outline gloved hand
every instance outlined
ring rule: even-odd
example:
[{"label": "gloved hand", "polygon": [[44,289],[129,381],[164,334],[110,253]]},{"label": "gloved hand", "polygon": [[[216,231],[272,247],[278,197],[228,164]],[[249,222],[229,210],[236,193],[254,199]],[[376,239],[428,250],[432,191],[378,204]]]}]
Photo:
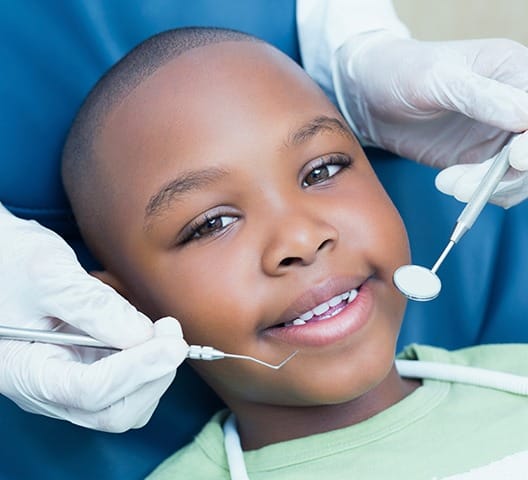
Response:
[{"label": "gloved hand", "polygon": [[[425,42],[396,36],[384,30],[351,36],[335,53],[333,68],[333,80],[337,98],[347,120],[364,145],[376,145],[404,156],[435,167],[443,168],[457,164],[475,164],[485,161],[498,153],[514,132],[528,130],[528,48],[512,41],[499,39],[435,42]],[[494,200],[504,206],[510,206],[528,196],[526,180],[501,187],[502,195]],[[482,174],[483,166],[465,167],[467,173],[474,169],[474,180]],[[527,169],[524,161],[519,167]]]},{"label": "gloved hand", "polygon": [[[528,197],[528,132],[512,139],[509,160],[513,168],[510,168],[495,190],[492,202],[505,208],[519,203]],[[443,170],[436,176],[435,183],[437,188],[444,193],[451,195],[463,202],[468,202],[480,182],[489,169],[495,157],[480,164],[468,164],[454,165]]]},{"label": "gloved hand", "polygon": [[179,323],[171,318],[162,319],[154,324],[109,287],[86,273],[78,263],[73,251],[58,235],[35,222],[18,219],[12,215],[0,203],[0,324],[7,326],[51,330],[68,330],[79,329],[109,345],[125,350],[115,353],[107,350],[71,347],[6,340],[0,340],[0,392],[27,411],[67,420],[73,423],[102,431],[119,432],[143,426],[150,418],[163,394],[174,378],[177,368],[185,358],[188,346],[183,339]]}]

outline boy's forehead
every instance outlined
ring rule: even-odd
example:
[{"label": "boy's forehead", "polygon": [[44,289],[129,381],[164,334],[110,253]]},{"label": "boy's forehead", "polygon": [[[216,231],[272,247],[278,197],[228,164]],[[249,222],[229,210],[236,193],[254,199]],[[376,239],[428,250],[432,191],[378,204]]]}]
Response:
[{"label": "boy's forehead", "polygon": [[96,148],[101,147],[105,150],[119,145],[120,149],[130,147],[148,137],[150,143],[163,142],[167,135],[180,134],[183,140],[208,132],[208,140],[212,141],[211,132],[223,131],[224,136],[226,123],[234,127],[247,125],[248,121],[266,128],[264,119],[273,120],[296,113],[300,116],[311,110],[314,116],[337,112],[322,92],[301,68],[285,55],[263,42],[229,41],[192,49],[168,62],[140,84],[119,104],[108,115]]},{"label": "boy's forehead", "polygon": [[[209,100],[211,109],[220,104],[223,109],[228,109],[243,100],[247,106],[259,107],[258,100],[280,91],[284,94],[293,95],[294,91],[287,88],[295,86],[296,90],[303,90],[303,102],[308,104],[316,99],[320,100],[324,96],[309,77],[295,62],[273,47],[263,42],[239,41],[227,41],[190,49],[165,64],[139,84],[124,100],[121,105],[129,105],[131,110],[157,108],[169,96],[182,96],[191,101],[186,104],[195,105],[203,98]],[[223,96],[230,100],[235,100],[235,104],[223,100]],[[248,94],[260,94],[249,99]]]}]

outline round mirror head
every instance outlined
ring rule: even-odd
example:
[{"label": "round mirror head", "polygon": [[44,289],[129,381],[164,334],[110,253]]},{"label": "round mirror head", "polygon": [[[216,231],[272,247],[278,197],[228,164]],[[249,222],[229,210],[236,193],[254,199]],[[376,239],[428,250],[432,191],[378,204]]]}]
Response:
[{"label": "round mirror head", "polygon": [[431,301],[439,295],[441,288],[441,282],[438,276],[429,269],[425,267],[416,265],[405,265],[400,267],[394,272],[393,281],[398,290],[409,299],[417,301]]}]

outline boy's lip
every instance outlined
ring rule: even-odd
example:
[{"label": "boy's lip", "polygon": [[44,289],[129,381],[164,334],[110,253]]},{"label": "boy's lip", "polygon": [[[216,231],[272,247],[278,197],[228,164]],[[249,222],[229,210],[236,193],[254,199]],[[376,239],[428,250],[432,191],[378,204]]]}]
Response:
[{"label": "boy's lip", "polygon": [[330,296],[326,295],[320,300],[324,289],[307,292],[318,294],[312,297],[303,295],[282,315],[280,319],[288,319],[281,322],[277,322],[263,331],[264,335],[273,337],[283,342],[295,345],[309,347],[318,347],[327,345],[337,342],[346,337],[353,334],[359,330],[367,323],[374,304],[372,286],[368,278],[361,283],[354,282],[350,290],[357,290],[357,295],[351,303],[345,302],[335,307],[335,311],[326,316],[322,315],[320,320],[314,319],[302,325],[285,326],[284,324],[292,319],[291,315],[298,312],[297,308],[303,309],[316,306],[334,296],[345,291],[348,287],[340,287],[336,290],[331,289]]},{"label": "boy's lip", "polygon": [[305,313],[326,302],[338,295],[357,289],[369,278],[365,276],[357,276],[353,277],[335,277],[324,282],[306,291],[297,298],[278,318],[272,325],[268,325],[267,328],[277,327],[284,323],[291,322]]}]

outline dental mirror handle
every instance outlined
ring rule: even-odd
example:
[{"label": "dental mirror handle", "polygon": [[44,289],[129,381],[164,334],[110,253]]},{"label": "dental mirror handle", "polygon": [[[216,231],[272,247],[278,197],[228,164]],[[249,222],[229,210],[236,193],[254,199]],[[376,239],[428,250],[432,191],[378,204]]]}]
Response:
[{"label": "dental mirror handle", "polygon": [[497,186],[505,174],[509,167],[509,160],[510,144],[507,144],[502,150],[494,161],[467,204],[457,219],[455,227],[450,238],[450,242],[457,243],[462,237],[472,226],[486,204],[494,192]]}]

